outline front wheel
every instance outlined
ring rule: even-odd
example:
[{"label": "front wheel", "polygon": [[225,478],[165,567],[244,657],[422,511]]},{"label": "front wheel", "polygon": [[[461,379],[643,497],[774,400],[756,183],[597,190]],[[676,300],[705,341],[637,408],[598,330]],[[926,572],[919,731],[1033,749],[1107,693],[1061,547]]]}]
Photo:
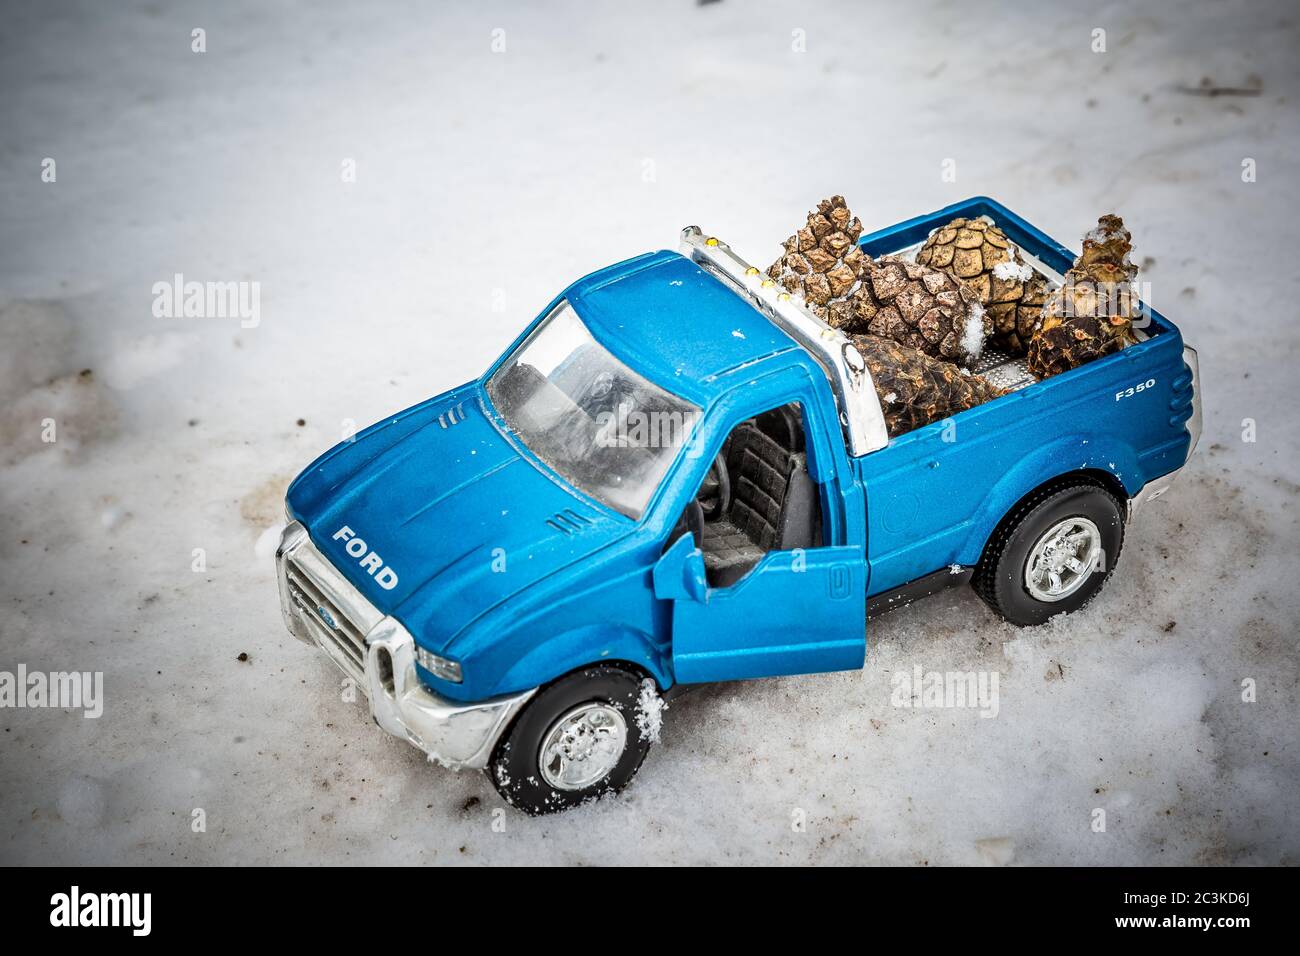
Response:
[{"label": "front wheel", "polygon": [[[555,682],[532,699],[497,746],[487,771],[500,795],[511,805],[533,815],[560,811],[607,793],[617,793],[629,784],[645,758],[658,727],[658,696],[651,681],[615,666],[601,665],[581,669]],[[655,711],[653,720],[646,719],[647,706]]]},{"label": "front wheel", "polygon": [[1084,606],[1100,589],[1117,563],[1124,536],[1122,505],[1108,492],[1094,485],[1077,485],[1041,492],[1022,504],[990,541],[972,583],[980,597],[1007,620],[1019,626],[1039,625],[1055,614],[1072,612]]}]

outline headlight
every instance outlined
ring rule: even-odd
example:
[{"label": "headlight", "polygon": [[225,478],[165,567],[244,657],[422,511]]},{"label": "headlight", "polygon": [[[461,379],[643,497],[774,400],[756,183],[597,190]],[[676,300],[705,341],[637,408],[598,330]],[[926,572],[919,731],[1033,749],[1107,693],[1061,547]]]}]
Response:
[{"label": "headlight", "polygon": [[434,654],[417,645],[416,652],[417,661],[421,666],[441,679],[456,683],[461,683],[463,679],[462,670],[460,663]]}]

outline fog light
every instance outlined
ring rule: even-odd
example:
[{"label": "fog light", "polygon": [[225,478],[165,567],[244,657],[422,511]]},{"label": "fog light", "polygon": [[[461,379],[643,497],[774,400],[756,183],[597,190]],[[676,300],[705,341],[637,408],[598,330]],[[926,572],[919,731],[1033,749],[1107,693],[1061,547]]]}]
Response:
[{"label": "fog light", "polygon": [[418,664],[441,679],[456,683],[461,683],[463,679],[462,671],[460,663],[437,655],[417,645],[416,654]]}]

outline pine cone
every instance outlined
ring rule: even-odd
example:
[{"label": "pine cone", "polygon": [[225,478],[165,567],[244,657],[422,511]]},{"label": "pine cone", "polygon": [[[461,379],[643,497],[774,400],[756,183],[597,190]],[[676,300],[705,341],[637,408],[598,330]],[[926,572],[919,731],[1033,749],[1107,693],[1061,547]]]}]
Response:
[{"label": "pine cone", "polygon": [[992,323],[991,344],[1014,355],[1023,355],[1032,330],[1036,325],[1049,288],[1046,279],[1024,262],[1018,250],[998,227],[982,219],[957,218],[933,233],[917,253],[917,263],[944,271],[968,286],[988,312]]},{"label": "pine cone", "polygon": [[809,214],[806,226],[784,243],[785,252],[766,272],[804,302],[830,325],[848,333],[880,335],[939,358],[968,363],[977,357],[993,325],[972,292],[948,274],[887,255],[874,262],[855,244],[863,229],[859,220],[852,216],[840,195],[821,202],[815,212]]},{"label": "pine cone", "polygon": [[768,270],[768,275],[779,282],[790,292],[801,297],[818,314],[824,318],[832,301],[841,301],[850,292],[871,261],[857,246],[856,242],[862,231],[862,224],[849,211],[842,196],[834,196],[819,203],[817,210],[808,214],[806,225],[783,244],[785,252]]},{"label": "pine cone", "polygon": [[977,358],[992,327],[992,322],[972,291],[944,272],[891,256],[882,256],[874,262],[865,281],[859,283],[849,297],[855,319],[845,330],[851,333],[870,334],[884,337],[932,356],[967,365]]},{"label": "pine cone", "polygon": [[999,397],[1005,392],[977,375],[963,372],[950,362],[938,360],[920,351],[876,335],[856,334],[849,337],[865,361],[881,403],[889,436],[893,437]]},{"label": "pine cone", "polygon": [[1136,342],[1132,320],[1137,311],[1137,297],[1134,285],[1137,269],[1130,260],[1131,238],[1118,215],[1106,215],[1099,218],[1098,227],[1085,238],[1082,252],[1066,275],[1064,284],[1049,297],[1043,307],[1041,319],[1029,342],[1027,364],[1030,372],[1041,378],[1049,377],[1118,351]]}]

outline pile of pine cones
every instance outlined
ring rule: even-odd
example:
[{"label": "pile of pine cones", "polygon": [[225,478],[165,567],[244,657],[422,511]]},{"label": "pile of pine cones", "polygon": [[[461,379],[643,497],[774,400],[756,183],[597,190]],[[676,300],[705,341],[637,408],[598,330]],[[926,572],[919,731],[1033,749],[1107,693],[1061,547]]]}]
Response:
[{"label": "pile of pine cones", "polygon": [[1066,284],[1053,292],[997,226],[983,219],[956,219],[931,234],[913,263],[895,256],[868,257],[857,244],[863,225],[849,211],[842,196],[832,196],[809,213],[806,224],[784,243],[784,252],[767,273],[829,324],[847,333],[869,366],[892,437],[999,397],[1004,391],[968,370],[987,343],[1011,355],[1024,355],[1030,371],[1041,379],[1118,350],[1133,341],[1131,321],[1135,300],[1130,288],[1137,270],[1131,265],[1129,235],[1118,217],[1105,215],[1084,243],[1084,252],[1066,276]]}]

